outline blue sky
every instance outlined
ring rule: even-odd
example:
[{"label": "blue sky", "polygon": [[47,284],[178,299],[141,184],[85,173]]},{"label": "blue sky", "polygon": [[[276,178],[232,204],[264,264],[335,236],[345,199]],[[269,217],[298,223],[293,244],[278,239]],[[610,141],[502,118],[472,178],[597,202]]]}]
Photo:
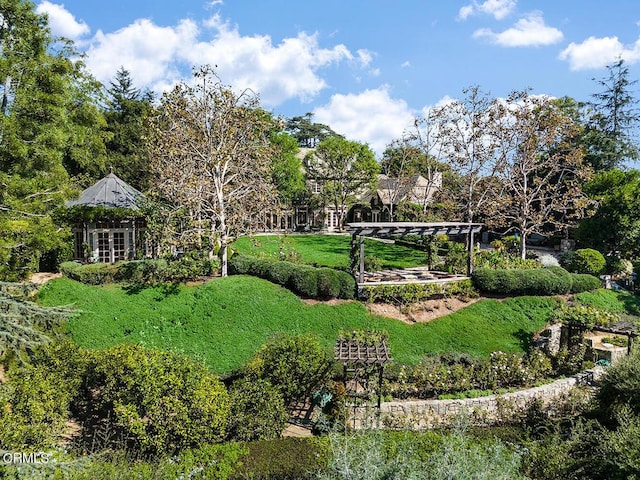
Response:
[{"label": "blue sky", "polygon": [[259,93],[263,106],[277,115],[292,116],[313,112],[315,121],[325,123],[351,140],[367,142],[379,154],[389,142],[400,135],[424,109],[460,95],[463,88],[476,84],[495,97],[505,96],[512,90],[531,88],[533,93],[587,100],[600,88],[594,80],[607,76],[606,66],[621,56],[629,65],[632,79],[640,78],[640,2],[636,0],[371,0],[325,0],[319,2],[272,0],[109,0],[34,0],[37,11],[48,14],[53,33],[73,39],[80,50],[86,52],[88,69],[101,81],[107,84],[121,65],[131,72],[136,86],[160,92],[181,80],[189,80],[192,66],[213,64],[224,82],[236,89],[250,88]]}]

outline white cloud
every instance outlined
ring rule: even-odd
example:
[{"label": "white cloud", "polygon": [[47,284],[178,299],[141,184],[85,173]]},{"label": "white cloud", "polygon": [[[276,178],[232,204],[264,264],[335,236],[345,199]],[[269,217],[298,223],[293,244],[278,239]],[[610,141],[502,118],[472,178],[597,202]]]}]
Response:
[{"label": "white cloud", "polygon": [[159,27],[147,19],[139,19],[129,26],[111,33],[97,32],[87,51],[87,67],[101,82],[106,83],[112,80],[120,65],[130,72],[137,87],[159,91],[163,88],[176,82],[181,76],[173,64],[184,48],[194,45],[199,31],[194,21],[184,20],[174,27]]},{"label": "white cloud", "polygon": [[556,28],[545,25],[543,17],[540,12],[533,12],[519,20],[514,26],[500,33],[496,33],[489,29],[480,29],[473,33],[473,38],[486,38],[492,43],[502,46],[511,47],[541,46],[555,44],[563,39],[563,33]]},{"label": "white cloud", "polygon": [[570,65],[570,69],[575,71],[600,68],[610,64],[618,58],[621,58],[632,65],[640,60],[640,37],[634,44],[629,47],[625,47],[617,37],[604,37],[600,38],[590,37],[578,44],[573,42],[559,54],[559,59],[568,61]]},{"label": "white cloud", "polygon": [[122,29],[111,33],[98,32],[92,41],[88,53],[87,65],[97,78],[104,82],[110,81],[120,65],[130,71],[136,85],[141,88],[150,88],[158,92],[186,76],[185,71],[191,67],[206,64],[216,65],[222,81],[240,89],[249,88],[260,94],[262,103],[267,106],[275,106],[291,98],[298,98],[304,101],[314,97],[328,85],[318,72],[322,68],[345,60],[361,68],[370,64],[372,56],[367,50],[359,50],[354,56],[345,45],[339,44],[326,49],[319,46],[317,35],[302,32],[295,37],[285,38],[276,46],[269,35],[242,36],[236,27],[222,20],[218,14],[199,24],[191,20],[183,20],[176,25],[161,27],[146,19],[141,19]]},{"label": "white cloud", "polygon": [[344,135],[347,139],[367,143],[378,156],[382,154],[387,145],[393,140],[401,137],[404,131],[413,124],[415,115],[404,100],[392,98],[386,85],[375,89],[369,89],[357,94],[337,94],[332,96],[328,104],[314,109],[314,121],[328,125],[336,132]]},{"label": "white cloud", "polygon": [[410,61],[408,60],[406,61],[405,61],[401,64],[401,68],[408,68],[412,66]]},{"label": "white cloud", "polygon": [[466,20],[469,16],[473,15],[475,11],[475,9],[473,5],[467,5],[462,7],[461,7],[458,14],[458,18],[462,20]]},{"label": "white cloud", "polygon": [[482,13],[493,16],[495,19],[500,20],[509,15],[515,8],[516,4],[516,0],[487,0],[481,3],[474,0],[471,4],[461,7],[458,14],[458,19],[465,20],[470,16]]},{"label": "white cloud", "polygon": [[74,16],[66,9],[63,4],[56,4],[45,0],[38,5],[35,10],[37,14],[46,14],[48,17],[49,25],[53,34],[71,39],[76,40],[90,33],[90,29],[85,22],[76,20]]},{"label": "white cloud", "polygon": [[365,49],[358,49],[357,52],[358,59],[361,65],[364,67],[368,66],[372,61],[373,57],[373,54],[369,51]]}]

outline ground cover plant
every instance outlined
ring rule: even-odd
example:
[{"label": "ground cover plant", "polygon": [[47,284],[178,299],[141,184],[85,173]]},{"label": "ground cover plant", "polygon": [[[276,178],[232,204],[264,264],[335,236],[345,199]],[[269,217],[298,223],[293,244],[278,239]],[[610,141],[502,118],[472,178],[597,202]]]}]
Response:
[{"label": "ground cover plant", "polygon": [[624,291],[616,291],[604,289],[599,289],[592,292],[583,292],[574,296],[576,303],[590,306],[613,313],[627,315],[635,317],[640,317],[640,297]]},{"label": "ground cover plant", "polygon": [[[240,237],[232,246],[233,250],[242,254],[256,256],[262,255],[284,260],[296,259],[303,263],[314,264],[320,266],[349,268],[350,259],[349,255],[351,237],[347,235],[300,234],[287,236],[271,235],[251,237]],[[374,257],[378,259],[382,268],[406,268],[426,264],[426,253],[410,248],[369,239],[365,239],[365,252],[367,257]]]},{"label": "ground cover plant", "polygon": [[417,364],[425,353],[460,352],[478,356],[488,356],[492,351],[524,352],[532,333],[542,328],[559,301],[552,298],[521,297],[500,302],[496,300],[479,301],[450,315],[431,322],[412,325],[370,314],[362,303],[352,301],[334,305],[323,304],[307,305],[289,291],[264,280],[242,275],[215,279],[201,286],[159,286],[140,289],[129,289],[120,285],[89,286],[64,278],[50,282],[39,292],[39,301],[44,305],[73,305],[80,313],[68,323],[68,330],[75,343],[88,348],[105,348],[122,343],[138,343],[144,346],[182,353],[202,361],[215,372],[228,372],[246,363],[265,341],[275,333],[284,332],[290,334],[315,333],[325,347],[330,349],[341,331],[375,330],[388,332],[393,358],[399,363]]}]

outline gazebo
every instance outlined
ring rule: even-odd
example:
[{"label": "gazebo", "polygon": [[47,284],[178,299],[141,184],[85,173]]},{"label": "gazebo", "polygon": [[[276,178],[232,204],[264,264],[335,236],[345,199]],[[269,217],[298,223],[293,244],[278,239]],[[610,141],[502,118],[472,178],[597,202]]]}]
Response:
[{"label": "gazebo", "polygon": [[[364,263],[365,253],[365,237],[388,236],[400,236],[412,234],[426,236],[445,234],[451,236],[465,236],[468,253],[467,275],[471,275],[473,268],[473,257],[474,235],[480,232],[483,227],[482,223],[446,222],[431,223],[421,222],[362,222],[346,224],[346,231],[351,234],[351,249],[350,254],[352,271],[356,274],[358,285],[362,286],[366,284]],[[392,279],[386,281],[378,279],[371,283],[386,284],[442,282],[458,280],[462,277],[456,275],[440,276],[429,275],[420,277],[421,270],[424,274],[424,269],[412,269],[404,277],[396,272],[387,272],[387,277]]]},{"label": "gazebo", "polygon": [[144,197],[142,193],[122,180],[112,172],[81,193],[78,199],[68,201],[65,205],[69,208],[79,208],[82,218],[72,230],[74,237],[74,259],[92,262],[111,263],[121,260],[134,259],[137,250],[145,247],[142,237],[145,225],[143,218],[136,214]]}]

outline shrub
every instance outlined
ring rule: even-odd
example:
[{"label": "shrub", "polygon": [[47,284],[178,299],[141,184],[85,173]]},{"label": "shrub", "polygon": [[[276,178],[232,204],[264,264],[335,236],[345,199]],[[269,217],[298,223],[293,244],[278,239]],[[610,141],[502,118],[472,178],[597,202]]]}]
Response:
[{"label": "shrub", "polygon": [[319,268],[317,271],[317,283],[318,297],[323,298],[335,298],[340,297],[341,291],[341,285],[340,272],[330,268]]},{"label": "shrub", "polygon": [[292,273],[289,279],[288,287],[295,292],[304,297],[314,298],[318,296],[318,278],[317,269],[314,267],[302,265],[295,269]]},{"label": "shrub", "polygon": [[552,318],[554,322],[579,324],[589,329],[597,325],[602,326],[607,326],[618,321],[619,317],[614,313],[587,305],[577,305],[569,307],[565,307],[555,312]]},{"label": "shrub", "polygon": [[444,269],[450,273],[463,274],[467,271],[468,252],[467,252],[464,244],[457,242],[449,241],[447,244],[447,252],[444,259]]},{"label": "shrub", "polygon": [[347,299],[353,299],[356,294],[357,283],[354,277],[348,272],[342,271],[338,271],[340,282],[340,298]]},{"label": "shrub", "polygon": [[606,257],[606,265],[605,272],[610,275],[626,277],[630,276],[634,272],[634,267],[633,263],[629,260],[623,259],[619,257],[611,255]]},{"label": "shrub", "polygon": [[328,268],[316,268],[309,265],[302,265],[284,261],[278,261],[241,255],[236,255],[229,261],[229,270],[231,274],[244,274],[257,276],[283,286],[302,296],[312,298],[331,298],[335,297],[349,299],[354,297],[356,285],[355,280],[351,274],[344,271]]},{"label": "shrub", "polygon": [[484,268],[476,269],[472,276],[474,286],[479,290],[487,293],[507,295],[549,295],[566,294],[571,291],[572,277],[567,271],[560,267],[550,267],[546,268],[518,270],[492,270]]},{"label": "shrub", "polygon": [[600,275],[604,270],[606,265],[606,261],[603,255],[595,249],[580,249],[573,252],[564,254],[561,258],[561,265],[571,272],[594,275]]},{"label": "shrub", "polygon": [[290,262],[284,261],[280,261],[272,265],[268,273],[268,280],[279,285],[283,286],[288,284],[292,274],[298,266]]},{"label": "shrub", "polygon": [[144,260],[124,262],[118,264],[118,280],[135,284],[151,285],[161,283],[167,279],[167,261],[162,258],[157,260]]},{"label": "shrub", "polygon": [[92,358],[82,390],[83,394],[76,402],[76,408],[83,419],[97,422],[96,428],[114,428],[135,450],[147,455],[165,454],[209,443],[215,443],[225,438],[230,406],[228,396],[223,384],[201,364],[171,353],[146,349],[132,345],[121,345],[107,350],[92,352]]},{"label": "shrub", "polygon": [[264,440],[247,443],[248,453],[240,458],[241,463],[233,477],[239,479],[266,479],[295,480],[316,479],[318,471],[325,468],[329,454],[328,445],[324,438],[281,438],[270,440]]},{"label": "shrub", "polygon": [[245,441],[270,439],[279,437],[285,426],[288,419],[288,414],[285,408],[283,397],[276,387],[266,380],[258,379],[244,378],[231,385],[230,392],[231,415],[229,425],[229,437],[235,440]]},{"label": "shrub", "polygon": [[554,256],[550,254],[543,254],[538,257],[538,260],[541,266],[546,267],[556,266],[560,266],[559,260]]},{"label": "shrub", "polygon": [[600,382],[600,389],[597,396],[600,405],[603,410],[612,417],[621,412],[628,409],[636,416],[640,415],[640,350],[634,347],[631,354],[621,359],[607,370]]},{"label": "shrub", "polygon": [[65,424],[69,417],[69,408],[73,392],[68,388],[67,379],[45,367],[28,365],[23,367],[11,369],[8,382],[0,384],[0,449],[48,448],[54,446],[61,437]]},{"label": "shrub", "polygon": [[571,293],[578,293],[595,290],[601,288],[602,284],[601,280],[593,275],[572,273],[571,275],[572,281]]},{"label": "shrub", "polygon": [[218,257],[209,258],[209,252],[201,250],[191,250],[184,253],[182,257],[178,258],[170,257],[166,258],[166,270],[164,273],[164,281],[175,282],[185,281],[211,275],[217,272],[220,266]]},{"label": "shrub", "polygon": [[114,264],[101,263],[72,266],[68,264],[75,263],[76,262],[66,262],[61,265],[61,272],[67,277],[85,284],[94,285],[100,285],[106,283],[114,283],[118,275],[118,267]]},{"label": "shrub", "polygon": [[60,264],[59,269],[61,273],[65,276],[69,277],[69,272],[71,272],[81,266],[81,263],[74,261],[67,261],[69,262],[64,262]]},{"label": "shrub", "polygon": [[457,296],[470,298],[478,296],[470,280],[462,280],[454,282],[450,282],[442,284],[418,284],[396,285],[383,285],[362,287],[362,295],[367,302],[377,302],[390,303],[398,305],[406,305],[434,298],[449,297]]},{"label": "shrub", "polygon": [[[521,259],[518,254],[511,254],[502,250],[484,250],[477,252],[474,256],[474,264],[476,268],[510,269],[531,269],[540,267],[540,263],[533,259]],[[558,265],[556,260],[555,266]]]},{"label": "shrub", "polygon": [[254,357],[250,360],[246,367],[247,375],[268,380],[272,384],[277,387],[282,394],[286,404],[294,400],[302,399],[323,385],[328,378],[333,364],[333,358],[326,349],[322,347],[315,336],[308,334],[303,335],[291,336],[282,335],[274,337],[261,347]]},{"label": "shrub", "polygon": [[378,257],[371,255],[365,255],[364,260],[364,265],[365,271],[371,272],[380,271],[382,268],[382,261]]}]

